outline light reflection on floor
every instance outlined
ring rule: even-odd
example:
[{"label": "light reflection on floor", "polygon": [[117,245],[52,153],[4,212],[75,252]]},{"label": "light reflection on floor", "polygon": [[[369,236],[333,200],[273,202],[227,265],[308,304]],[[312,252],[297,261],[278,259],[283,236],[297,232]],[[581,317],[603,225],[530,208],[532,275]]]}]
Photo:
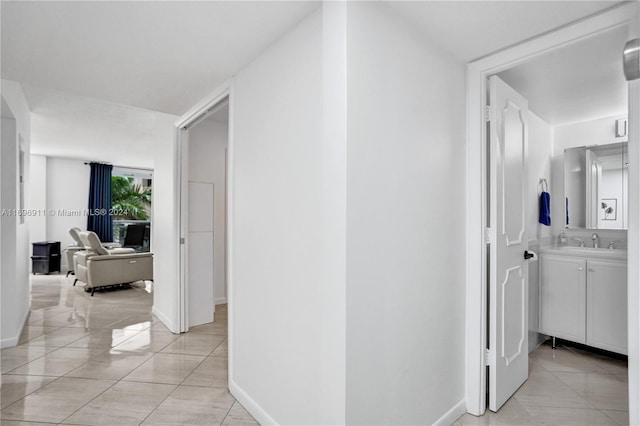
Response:
[{"label": "light reflection on floor", "polygon": [[31,311],[17,347],[2,349],[0,365],[2,369],[1,424],[20,421],[62,424],[186,424],[240,424],[253,425],[257,424],[227,390],[227,305],[216,306],[215,322],[194,327],[186,334],[173,334],[152,315],[153,282],[136,282],[129,288],[96,292],[92,298],[79,283],[73,287],[73,276],[53,275],[32,275],[31,296]]}]

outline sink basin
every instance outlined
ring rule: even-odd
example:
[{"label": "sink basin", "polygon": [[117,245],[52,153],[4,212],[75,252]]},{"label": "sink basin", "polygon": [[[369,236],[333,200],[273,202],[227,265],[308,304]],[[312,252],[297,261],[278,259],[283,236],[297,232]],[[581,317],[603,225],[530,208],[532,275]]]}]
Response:
[{"label": "sink basin", "polygon": [[627,255],[627,249],[621,249],[596,248],[588,247],[565,246],[554,246],[543,249],[543,251],[550,251],[556,253],[562,253],[567,255],[592,257],[607,258],[613,258],[626,259]]}]

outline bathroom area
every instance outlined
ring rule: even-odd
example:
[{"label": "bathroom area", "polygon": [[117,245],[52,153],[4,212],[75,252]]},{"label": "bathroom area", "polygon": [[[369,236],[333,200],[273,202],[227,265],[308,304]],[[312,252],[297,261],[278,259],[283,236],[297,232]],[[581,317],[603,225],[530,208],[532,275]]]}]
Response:
[{"label": "bathroom area", "polygon": [[551,174],[553,183],[552,214],[557,225],[551,227],[551,238],[540,243],[538,331],[543,336],[551,336],[553,348],[557,338],[622,355],[627,355],[627,251],[628,191],[628,120],[626,116],[614,116],[560,127],[554,129],[554,150]]},{"label": "bathroom area", "polygon": [[[525,194],[527,207],[525,219],[529,250],[538,256],[529,266],[528,320],[530,353],[550,337],[626,356],[626,298],[627,274],[626,257],[628,202],[628,99],[627,86],[620,64],[620,55],[627,36],[626,28],[619,27],[550,51],[498,74],[499,78],[528,100],[528,152],[526,163],[529,193]],[[541,210],[542,192],[549,194]]]},{"label": "bathroom area", "polygon": [[[629,110],[628,89],[620,59],[628,34],[626,26],[618,26],[546,51],[489,77],[488,138],[491,138],[487,179],[491,183],[487,201],[491,221],[486,231],[498,233],[487,237],[489,280],[495,292],[489,294],[488,311],[489,335],[489,407],[498,417],[520,412],[556,425],[581,419],[583,424],[628,424],[627,317],[627,250],[629,163]],[[509,394],[495,371],[512,367],[505,382],[518,383]],[[501,348],[506,365],[492,359],[495,348]],[[525,351],[524,373],[516,365]]]}]

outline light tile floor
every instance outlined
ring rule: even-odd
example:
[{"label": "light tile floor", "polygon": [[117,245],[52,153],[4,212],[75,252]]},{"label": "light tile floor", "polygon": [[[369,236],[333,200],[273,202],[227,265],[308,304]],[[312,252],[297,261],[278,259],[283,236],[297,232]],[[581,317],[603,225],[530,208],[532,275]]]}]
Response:
[{"label": "light tile floor", "polygon": [[18,346],[1,350],[0,363],[2,374],[0,423],[4,426],[45,424],[102,425],[257,425],[255,421],[227,390],[227,305],[216,306],[216,322],[195,327],[183,335],[172,334],[151,314],[152,300],[152,283],[137,283],[130,289],[98,292],[92,297],[83,291],[82,284],[72,287],[73,277],[66,278],[62,275],[32,275],[32,309]]},{"label": "light tile floor", "polygon": [[529,378],[496,414],[487,410],[485,415],[478,417],[467,414],[460,417],[454,425],[628,425],[628,390],[627,361],[560,344],[553,350],[548,342],[530,353]]},{"label": "light tile floor", "polygon": [[[150,284],[137,283],[131,289],[97,293],[92,297],[79,286],[72,287],[73,279],[58,275],[32,276],[32,310],[18,346],[2,350],[0,360],[2,375],[0,423],[5,426],[48,424],[103,425],[219,425],[253,425],[258,424],[227,391],[227,327],[226,306],[216,306],[216,322],[196,327],[181,335],[173,335],[151,314],[152,298]],[[477,417],[466,414],[457,420],[456,425],[624,425],[628,423],[627,362],[563,345],[553,351],[547,343],[530,354],[530,378],[499,412]]]}]

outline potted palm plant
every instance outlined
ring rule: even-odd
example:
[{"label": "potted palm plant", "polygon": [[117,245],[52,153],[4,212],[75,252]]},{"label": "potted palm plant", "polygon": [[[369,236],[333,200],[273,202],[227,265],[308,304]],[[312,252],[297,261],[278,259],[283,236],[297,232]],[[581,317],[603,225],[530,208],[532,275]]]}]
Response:
[{"label": "potted palm plant", "polygon": [[118,176],[112,177],[112,207],[115,220],[148,220],[149,217],[148,210],[151,205],[151,188],[144,188],[142,185],[134,183],[133,178]]},{"label": "potted palm plant", "polygon": [[127,226],[125,221],[144,221],[149,220],[149,214],[151,203],[151,188],[143,186],[134,182],[133,178],[120,176],[112,176],[112,208],[114,223],[114,237],[116,242],[123,242],[125,230]]}]

